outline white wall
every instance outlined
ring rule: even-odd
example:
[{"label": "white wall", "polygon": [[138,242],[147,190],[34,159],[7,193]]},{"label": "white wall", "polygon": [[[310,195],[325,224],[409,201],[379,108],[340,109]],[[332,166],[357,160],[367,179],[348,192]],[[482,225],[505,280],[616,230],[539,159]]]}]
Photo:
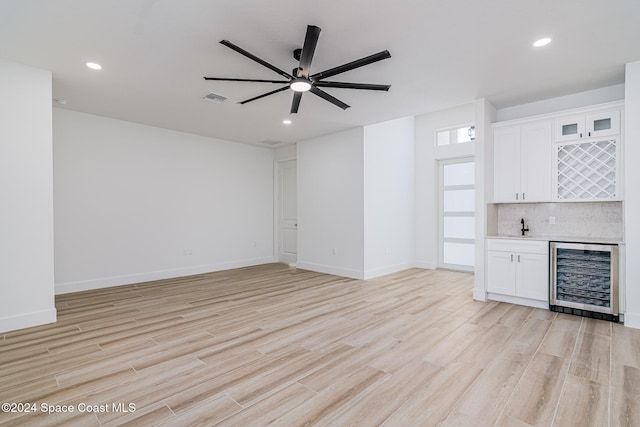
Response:
[{"label": "white wall", "polygon": [[273,150],[214,139],[66,110],[54,109],[55,259],[56,292],[62,293],[219,270],[274,261],[273,246]]},{"label": "white wall", "polygon": [[356,128],[329,135],[298,142],[297,147],[298,191],[298,268],[357,278],[364,278],[364,249],[363,204],[364,186],[363,163],[363,128]]},{"label": "white wall", "polygon": [[414,118],[409,117],[364,127],[364,136],[364,277],[368,278],[383,275],[413,267],[415,242],[414,231]]},{"label": "white wall", "polygon": [[415,234],[416,241],[415,252],[416,267],[434,269],[438,264],[438,160],[469,156],[474,156],[474,143],[457,144],[437,147],[435,143],[435,134],[437,130],[474,123],[474,103],[432,113],[416,116],[415,123]]},{"label": "white wall", "polygon": [[53,208],[51,112],[51,72],[17,64],[0,59],[0,91],[2,98],[0,105],[0,332],[53,322],[56,318],[54,295],[53,217]]},{"label": "white wall", "polygon": [[625,137],[624,146],[625,178],[626,186],[624,206],[625,210],[626,273],[626,302],[625,325],[634,328],[640,328],[640,263],[640,221],[640,192],[634,183],[640,182],[640,169],[637,164],[640,154],[640,60],[626,65],[625,84],[625,103],[624,126]]}]

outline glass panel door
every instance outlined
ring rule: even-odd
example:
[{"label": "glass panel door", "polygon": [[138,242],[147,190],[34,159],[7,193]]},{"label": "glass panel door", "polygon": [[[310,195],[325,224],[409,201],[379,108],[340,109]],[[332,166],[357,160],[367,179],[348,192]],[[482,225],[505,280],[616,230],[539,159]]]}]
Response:
[{"label": "glass panel door", "polygon": [[440,161],[440,175],[440,199],[439,244],[440,250],[439,267],[465,271],[473,271],[474,267],[475,227],[475,191],[474,187],[475,177],[474,160],[469,158]]}]

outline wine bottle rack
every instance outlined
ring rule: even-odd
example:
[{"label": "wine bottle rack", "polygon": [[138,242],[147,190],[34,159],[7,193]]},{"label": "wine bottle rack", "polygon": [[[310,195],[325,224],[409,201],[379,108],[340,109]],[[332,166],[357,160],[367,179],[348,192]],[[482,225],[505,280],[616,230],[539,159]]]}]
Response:
[{"label": "wine bottle rack", "polygon": [[601,200],[614,199],[618,198],[617,181],[617,162],[618,144],[616,139],[606,139],[572,143],[556,144],[556,151],[556,196],[558,200]]}]

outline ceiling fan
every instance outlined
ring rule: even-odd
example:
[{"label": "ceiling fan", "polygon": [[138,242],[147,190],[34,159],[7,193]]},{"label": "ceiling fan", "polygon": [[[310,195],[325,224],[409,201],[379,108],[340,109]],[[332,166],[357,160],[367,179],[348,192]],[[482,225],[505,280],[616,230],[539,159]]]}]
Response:
[{"label": "ceiling fan", "polygon": [[328,81],[324,79],[391,57],[390,53],[386,50],[315,74],[310,74],[311,65],[321,29],[316,26],[308,25],[304,42],[303,48],[294,50],[293,55],[295,59],[299,61],[299,66],[293,70],[290,74],[259,58],[227,40],[219,41],[225,46],[277,73],[287,80],[248,79],[234,78],[204,77],[205,80],[249,82],[257,82],[279,84],[286,85],[277,89],[240,102],[240,104],[245,104],[285,90],[291,89],[294,93],[290,114],[298,113],[300,101],[303,93],[308,91],[333,104],[343,109],[350,108],[348,105],[324,91],[320,88],[338,88],[389,91],[390,85],[355,83]]}]

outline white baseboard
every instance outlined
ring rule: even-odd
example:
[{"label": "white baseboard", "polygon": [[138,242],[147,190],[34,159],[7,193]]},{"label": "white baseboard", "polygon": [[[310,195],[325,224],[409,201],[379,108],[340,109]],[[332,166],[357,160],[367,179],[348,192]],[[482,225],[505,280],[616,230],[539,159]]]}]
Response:
[{"label": "white baseboard", "polygon": [[363,280],[365,276],[364,271],[360,270],[347,269],[343,268],[325,265],[306,262],[298,260],[296,267],[299,269],[303,269],[321,273],[330,274],[350,278]]},{"label": "white baseboard", "polygon": [[46,324],[52,323],[56,322],[57,316],[56,308],[49,309],[35,312],[25,313],[13,316],[4,317],[0,318],[0,333]]},{"label": "white baseboard", "polygon": [[435,270],[438,268],[437,267],[434,263],[421,261],[416,261],[414,265],[415,268],[419,268],[431,270]]},{"label": "white baseboard", "polygon": [[364,279],[370,279],[390,274],[402,271],[413,268],[413,264],[399,264],[390,266],[368,270],[364,271]]},{"label": "white baseboard", "polygon": [[473,299],[479,301],[487,301],[487,294],[485,290],[483,289],[478,289],[474,288],[473,291]]},{"label": "white baseboard", "polygon": [[628,312],[624,313],[624,323],[625,327],[628,327],[636,329],[640,329],[640,314]]},{"label": "white baseboard", "polygon": [[510,303],[514,304],[527,306],[544,309],[549,309],[549,302],[547,301],[535,300],[527,298],[518,297],[499,294],[489,293],[487,295],[487,299],[497,301]]},{"label": "white baseboard", "polygon": [[175,269],[164,270],[127,275],[117,276],[62,283],[56,283],[55,288],[55,294],[63,294],[111,287],[157,280],[167,279],[192,275],[226,270],[270,263],[277,262],[276,257],[265,257],[234,261],[205,265],[201,265]]}]

